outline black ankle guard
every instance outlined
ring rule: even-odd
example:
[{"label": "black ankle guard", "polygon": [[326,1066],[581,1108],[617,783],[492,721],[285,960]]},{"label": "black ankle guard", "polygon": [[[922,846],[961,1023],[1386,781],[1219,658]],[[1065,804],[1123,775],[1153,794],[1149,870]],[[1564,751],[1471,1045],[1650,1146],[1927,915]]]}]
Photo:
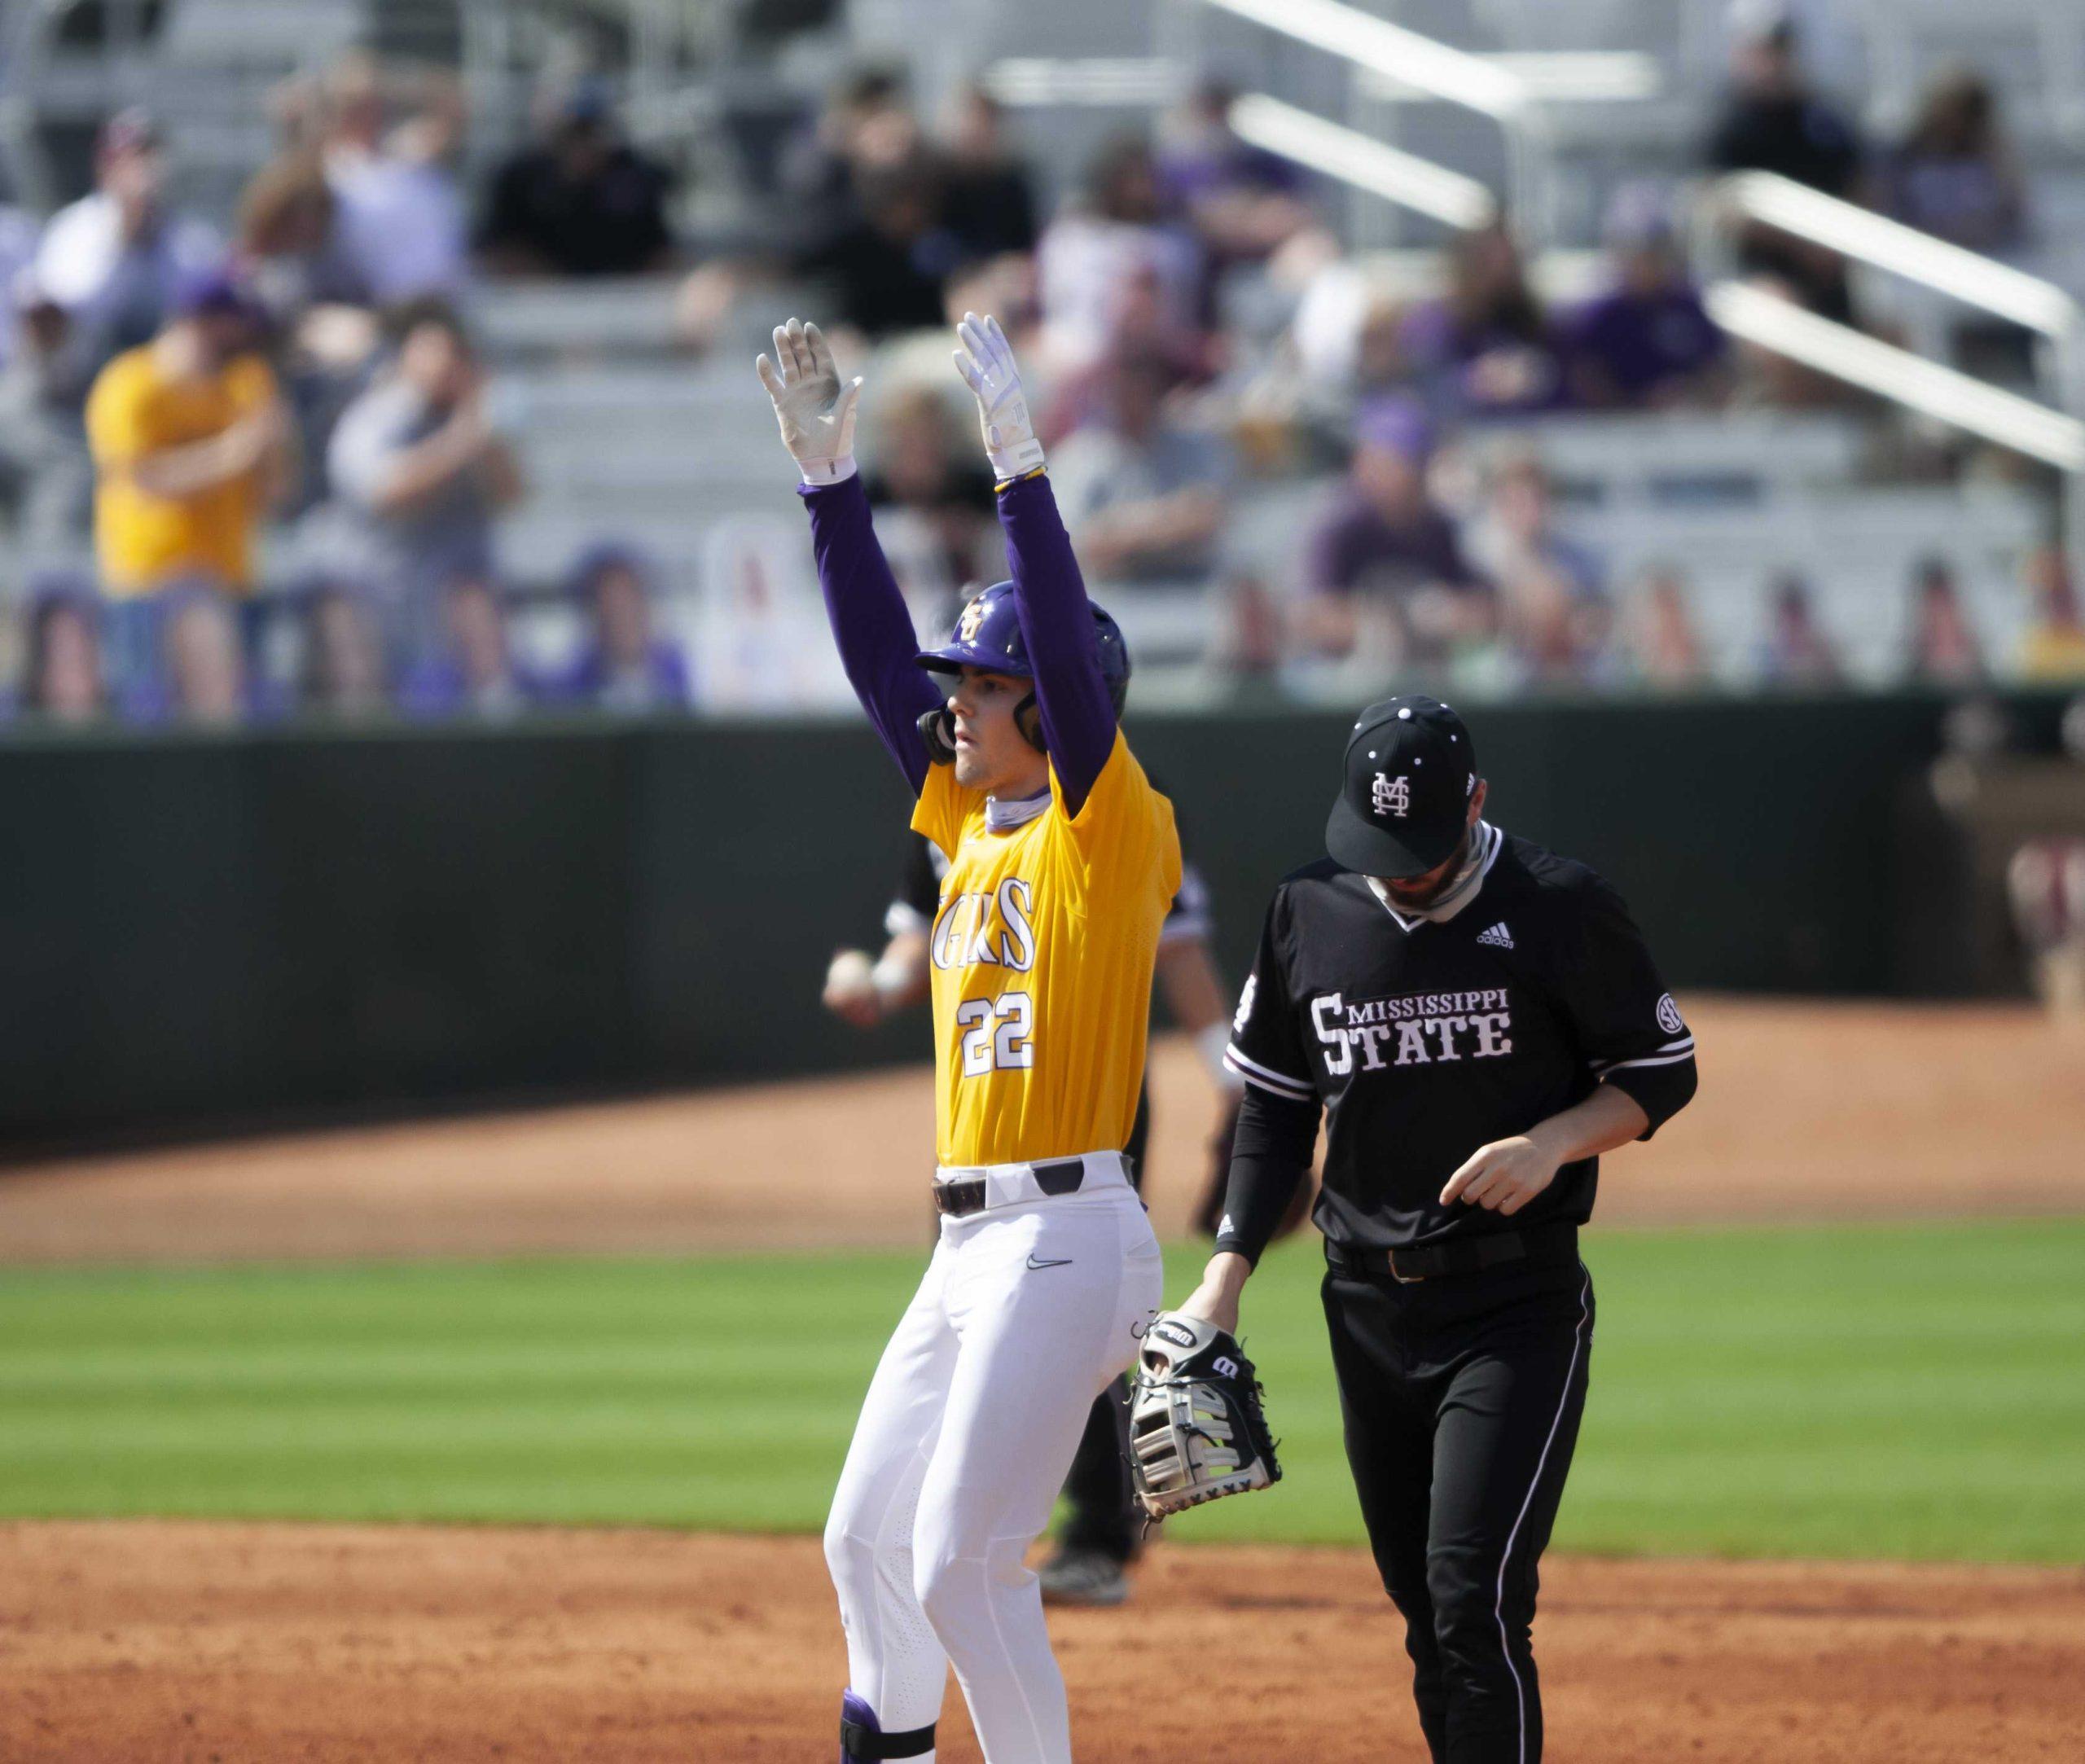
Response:
[{"label": "black ankle guard", "polygon": [[909,1758],[921,1756],[934,1749],[936,1723],[912,1730],[887,1734],[843,1718],[841,1722],[841,1740],[844,1754],[851,1764],[871,1764],[871,1761]]}]

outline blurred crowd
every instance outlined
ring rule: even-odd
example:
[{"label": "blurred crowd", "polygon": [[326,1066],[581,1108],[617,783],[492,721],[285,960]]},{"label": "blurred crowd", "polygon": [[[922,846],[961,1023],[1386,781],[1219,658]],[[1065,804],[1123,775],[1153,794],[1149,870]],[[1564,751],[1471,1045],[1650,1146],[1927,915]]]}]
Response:
[{"label": "blurred crowd", "polygon": [[[497,521],[527,488],[466,315],[474,280],[489,274],[621,275],[671,267],[668,176],[624,142],[597,82],[564,86],[543,104],[535,138],[497,169],[476,213],[455,169],[464,112],[453,79],[355,55],[274,95],[278,152],[248,183],[229,237],[169,200],[169,143],[145,110],[111,116],[95,142],[93,190],[40,226],[0,219],[0,485],[21,555],[92,555],[93,570],[42,569],[0,596],[18,616],[14,712],[53,718],[242,720],[299,713],[508,716],[536,708],[679,709],[691,700],[687,661],[653,626],[650,563],[606,538],[565,571],[567,650],[548,665],[517,652],[494,539]],[[324,563],[288,582],[263,581],[266,538],[296,519]]]},{"label": "blurred crowd", "polygon": [[[307,713],[504,717],[538,707],[699,707],[703,669],[663,630],[649,561],[611,534],[563,571],[560,653],[520,656],[495,541],[500,518],[529,495],[511,427],[469,323],[472,289],[490,277],[674,276],[679,339],[691,355],[722,346],[747,310],[801,294],[855,354],[882,351],[862,449],[887,549],[923,621],[1001,570],[990,480],[949,393],[945,346],[909,372],[908,340],[969,307],[1000,314],[1038,381],[1057,494],[1093,581],[1187,597],[1228,675],[1295,687],[1345,669],[1481,687],[1685,687],[1715,674],[1682,561],[1622,582],[1574,534],[1540,451],[1540,419],[1560,412],[1819,407],[1845,394],[1803,369],[1732,348],[1710,319],[1682,249],[1683,191],[1630,184],[1610,204],[1601,285],[1569,303],[1543,299],[1503,222],[1451,240],[1427,291],[1382,285],[1337,242],[1320,188],[1231,132],[1228,90],[1204,86],[1143,130],[1109,140],[1053,213],[991,97],[973,86],[931,124],[890,69],[849,73],[779,155],[757,244],[698,259],[675,236],[675,178],[625,136],[606,86],[582,78],[546,91],[530,139],[469,189],[459,170],[466,112],[454,78],[355,55],[276,94],[274,156],[253,174],[227,235],[169,200],[167,141],[144,111],[111,116],[95,144],[93,190],[44,221],[0,213],[0,497],[22,556],[92,554],[95,566],[0,586],[16,620],[14,713],[28,717],[237,719]],[[1771,7],[1749,8],[1702,169],[1767,169],[2000,255],[2032,238],[2034,208],[1988,85],[1967,72],[1942,78],[1903,140],[1875,147],[1807,83],[1796,27]],[[2046,547],[2029,568],[2034,623],[2022,653],[1993,654],[1945,558],[1926,561],[1908,584],[1903,678],[1947,682],[2085,674],[2085,634],[2065,557]],[[1762,581],[1760,646],[1743,674],[1766,684],[1828,685],[1845,670],[1808,583]],[[1871,328],[1837,257],[1775,234],[1740,239],[1745,270],[1823,314]],[[1267,546],[1244,542],[1240,486],[1319,479],[1330,486]],[[293,582],[265,581],[266,535],[294,519],[323,562]]]},{"label": "blurred crowd", "polygon": [[[1762,569],[1753,639],[1736,656],[1704,638],[1684,559],[1617,581],[1596,548],[1574,537],[1569,502],[1544,463],[1542,423],[1559,413],[1818,410],[1854,404],[1845,387],[1767,353],[1734,348],[1710,317],[1683,248],[1688,193],[1679,186],[1625,183],[1607,207],[1598,283],[1568,300],[1544,299],[1503,222],[1450,239],[1425,288],[1380,277],[1336,241],[1323,190],[1231,131],[1230,90],[1204,86],[1143,131],[1108,140],[1067,200],[1045,221],[990,98],[967,90],[946,128],[931,129],[891,74],[872,71],[841,86],[788,171],[795,232],[771,252],[702,267],[686,285],[683,316],[698,343],[751,290],[823,274],[820,313],[880,360],[862,439],[887,547],[922,622],[944,617],[963,585],[1001,571],[988,489],[935,349],[907,350],[904,338],[969,308],[999,314],[1045,394],[1042,423],[1058,498],[1096,591],[1178,590],[1202,608],[1224,674],[1307,694],[1415,677],[1469,691],[1829,686],[1850,681],[1843,638],[1808,581]],[[1740,7],[1727,102],[1702,141],[1701,171],[1772,170],[1981,250],[2004,253],[2031,238],[2032,208],[1983,81],[1961,71],[1941,77],[1903,140],[1874,148],[1806,81],[1797,30],[1784,10]],[[2064,554],[2050,545],[2022,560],[2026,631],[1985,632],[1949,559],[1920,559],[1881,619],[1905,633],[1893,677],[1908,684],[2074,678],[2085,670],[2085,635]],[[1838,321],[1887,336],[1890,315],[1857,311],[1841,260],[1784,236],[1745,233],[1736,243],[1744,274]],[[1328,489],[1266,533],[1255,530],[1254,492],[1328,480]],[[1916,463],[1919,474],[2018,473],[2018,463],[1919,437],[1942,456]],[[999,230],[977,226],[977,189],[1000,191]]]}]

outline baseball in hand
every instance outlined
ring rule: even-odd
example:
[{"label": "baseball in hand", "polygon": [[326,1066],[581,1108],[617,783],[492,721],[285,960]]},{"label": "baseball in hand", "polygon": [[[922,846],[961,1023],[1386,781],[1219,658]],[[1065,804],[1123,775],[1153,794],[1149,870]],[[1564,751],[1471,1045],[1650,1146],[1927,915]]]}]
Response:
[{"label": "baseball in hand", "polygon": [[829,963],[823,997],[825,1007],[845,1020],[859,1027],[874,1026],[881,1018],[881,1000],[875,983],[873,963],[867,953],[856,948],[840,950]]}]

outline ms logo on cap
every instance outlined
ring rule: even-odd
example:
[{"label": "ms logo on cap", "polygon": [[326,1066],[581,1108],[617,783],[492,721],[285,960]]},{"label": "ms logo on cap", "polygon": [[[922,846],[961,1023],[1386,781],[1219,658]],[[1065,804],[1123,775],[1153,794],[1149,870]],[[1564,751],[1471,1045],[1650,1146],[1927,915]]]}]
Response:
[{"label": "ms logo on cap", "polygon": [[1393,779],[1380,770],[1376,775],[1372,789],[1372,808],[1376,815],[1393,814],[1400,819],[1407,817],[1411,805],[1409,778],[1402,774]]}]

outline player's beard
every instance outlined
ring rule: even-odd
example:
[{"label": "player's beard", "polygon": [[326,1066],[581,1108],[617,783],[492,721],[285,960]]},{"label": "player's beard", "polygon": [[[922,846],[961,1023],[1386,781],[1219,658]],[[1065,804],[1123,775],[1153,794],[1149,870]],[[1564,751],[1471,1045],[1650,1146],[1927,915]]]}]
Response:
[{"label": "player's beard", "polygon": [[1428,872],[1423,884],[1380,878],[1385,893],[1401,909],[1414,912],[1424,910],[1442,897],[1460,878],[1468,861],[1473,827],[1466,826],[1462,837],[1451,856],[1433,871]]}]

